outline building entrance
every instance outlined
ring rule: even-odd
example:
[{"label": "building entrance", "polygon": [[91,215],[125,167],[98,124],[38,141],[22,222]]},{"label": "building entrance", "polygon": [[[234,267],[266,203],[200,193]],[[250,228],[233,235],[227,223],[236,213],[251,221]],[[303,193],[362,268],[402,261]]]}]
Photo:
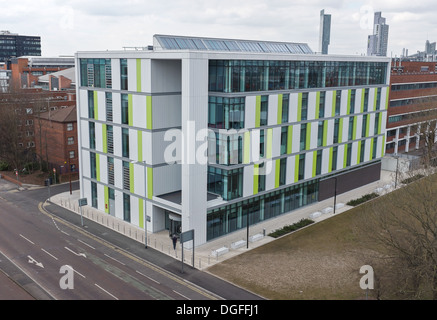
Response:
[{"label": "building entrance", "polygon": [[181,232],[182,228],[181,216],[180,215],[167,210],[165,210],[165,228],[170,231],[169,232],[169,236],[172,237],[175,233],[177,237],[179,237]]}]

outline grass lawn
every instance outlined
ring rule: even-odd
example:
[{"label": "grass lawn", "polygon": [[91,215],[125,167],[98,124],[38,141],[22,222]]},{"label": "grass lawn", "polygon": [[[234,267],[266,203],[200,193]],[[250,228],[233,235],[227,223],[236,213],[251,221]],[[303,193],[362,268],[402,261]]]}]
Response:
[{"label": "grass lawn", "polygon": [[[370,264],[369,257],[376,252],[370,249],[362,237],[358,233],[353,231],[359,224],[360,219],[371,207],[372,203],[367,203],[333,217],[314,224],[262,246],[208,268],[209,272],[258,294],[268,299],[282,300],[301,299],[318,300],[337,299],[365,299],[365,293],[359,286],[360,278],[364,275],[359,273],[360,266]],[[374,298],[376,293],[369,291],[369,298]],[[378,198],[372,201],[382,201]]]}]

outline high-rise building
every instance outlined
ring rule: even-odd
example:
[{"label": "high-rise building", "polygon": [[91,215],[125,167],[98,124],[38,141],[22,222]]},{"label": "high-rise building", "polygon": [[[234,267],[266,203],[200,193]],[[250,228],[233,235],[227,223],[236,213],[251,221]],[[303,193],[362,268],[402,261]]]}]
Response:
[{"label": "high-rise building", "polygon": [[21,35],[7,31],[0,31],[0,62],[4,62],[8,61],[12,58],[23,56],[41,56],[41,40],[39,36],[29,36]]},{"label": "high-rise building", "polygon": [[324,15],[324,10],[321,10],[320,15],[320,21],[319,42],[319,52],[322,54],[328,54],[328,47],[330,43],[330,39],[331,19],[331,15],[325,14]]},{"label": "high-rise building", "polygon": [[367,53],[368,56],[386,56],[387,54],[388,39],[389,27],[386,23],[386,18],[382,18],[381,12],[376,12],[374,15],[374,23],[373,34],[368,36],[368,40]]},{"label": "high-rise building", "polygon": [[76,54],[80,195],[93,207],[150,232],[169,230],[170,234],[195,230],[197,245],[257,223],[334,196],[380,179],[381,158],[384,154],[390,59],[381,57],[315,55],[306,44],[296,43],[154,35],[153,50],[82,52]]}]

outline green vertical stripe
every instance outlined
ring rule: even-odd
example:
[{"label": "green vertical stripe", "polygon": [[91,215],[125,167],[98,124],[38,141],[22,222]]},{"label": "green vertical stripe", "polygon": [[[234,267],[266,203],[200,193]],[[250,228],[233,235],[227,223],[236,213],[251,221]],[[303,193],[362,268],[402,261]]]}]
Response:
[{"label": "green vertical stripe", "polygon": [[100,181],[100,154],[96,153],[96,180],[99,181]]},{"label": "green vertical stripe", "polygon": [[302,104],[302,92],[299,92],[298,95],[298,104],[297,113],[298,111],[297,116],[297,121],[301,121]]},{"label": "green vertical stripe", "polygon": [[260,123],[261,105],[261,96],[256,96],[256,100],[255,117],[255,127],[260,127]]},{"label": "green vertical stripe", "polygon": [[376,138],[372,138],[370,141],[370,151],[369,160],[372,160],[373,154],[373,149],[374,139]]},{"label": "green vertical stripe", "polygon": [[358,140],[358,144],[357,157],[357,164],[361,163],[360,162],[361,150],[361,143],[363,142],[361,139],[359,142]]},{"label": "green vertical stripe", "polygon": [[291,124],[289,127],[288,125],[287,140],[287,154],[291,154],[292,152],[292,141],[293,129]]},{"label": "green vertical stripe", "polygon": [[275,162],[275,188],[278,188],[279,187],[280,173],[280,159],[277,159]]},{"label": "green vertical stripe", "polygon": [[315,177],[316,175],[317,158],[317,151],[314,151],[313,153],[313,157],[312,172],[312,177]]},{"label": "green vertical stripe", "polygon": [[295,177],[294,182],[297,182],[299,179],[299,155],[295,155],[297,156],[294,156],[295,162]]},{"label": "green vertical stripe", "polygon": [[365,134],[367,138],[369,136],[370,120],[371,116],[370,118],[370,113],[367,117],[366,124],[366,130]]},{"label": "green vertical stripe", "polygon": [[153,121],[152,116],[152,96],[147,96],[146,99],[146,128],[150,130],[152,129],[152,125]]},{"label": "green vertical stripe", "polygon": [[354,116],[353,125],[353,140],[357,139],[356,138],[357,132],[357,116]]},{"label": "green vertical stripe", "polygon": [[137,137],[138,155],[138,161],[143,161],[143,157],[142,142],[142,131],[138,130],[137,133]]},{"label": "green vertical stripe", "polygon": [[144,202],[142,198],[140,198],[138,199],[139,215],[139,226],[140,228],[144,228]]},{"label": "green vertical stripe", "polygon": [[331,147],[329,151],[329,163],[328,172],[331,172],[332,171],[333,155],[333,147]]},{"label": "green vertical stripe", "polygon": [[345,143],[344,147],[343,168],[346,168],[347,158],[348,145],[346,144]]},{"label": "green vertical stripe", "polygon": [[132,94],[128,94],[128,122],[129,126],[133,126],[133,98]]},{"label": "green vertical stripe", "polygon": [[106,153],[107,153],[107,126],[106,124],[102,124],[102,136],[103,152]]},{"label": "green vertical stripe", "polygon": [[323,146],[327,146],[328,130],[328,122],[326,119],[323,124],[323,140],[322,142]]},{"label": "green vertical stripe", "polygon": [[336,90],[335,90],[331,93],[333,94],[332,101],[332,114],[333,118],[335,116],[336,102]]},{"label": "green vertical stripe", "polygon": [[259,166],[258,164],[254,164],[254,168],[253,183],[253,194],[257,194],[258,193],[258,189],[259,171]]},{"label": "green vertical stripe", "polygon": [[387,89],[386,94],[386,99],[385,106],[384,110],[387,110],[388,109],[389,101],[389,97],[390,87],[385,88]]},{"label": "green vertical stripe", "polygon": [[277,124],[281,124],[282,122],[282,106],[283,98],[283,94],[279,94],[278,97],[278,109],[277,120]]},{"label": "green vertical stripe", "polygon": [[377,115],[379,118],[378,125],[378,129],[377,133],[380,134],[381,134],[382,122],[382,112],[381,112]]},{"label": "green vertical stripe", "polygon": [[94,113],[94,119],[97,120],[98,120],[98,96],[97,91],[93,91]]},{"label": "green vertical stripe", "polygon": [[250,133],[251,132],[247,131],[245,132],[244,133],[244,164],[248,164],[250,161]]},{"label": "green vertical stripe", "polygon": [[137,91],[140,92],[141,92],[141,59],[136,59],[136,69],[137,85]]},{"label": "green vertical stripe", "polygon": [[272,157],[272,141],[273,143],[272,134],[273,130],[274,129],[270,128],[266,130],[267,132],[266,149],[266,157],[267,159],[271,159]]},{"label": "green vertical stripe", "polygon": [[105,213],[109,213],[109,190],[107,186],[104,186],[104,195],[105,209]]},{"label": "green vertical stripe", "polygon": [[153,168],[149,167],[147,167],[147,197],[150,199],[154,198],[153,197]]},{"label": "green vertical stripe", "polygon": [[320,102],[320,91],[317,91],[316,96],[316,104],[315,119],[319,119]]},{"label": "green vertical stripe", "polygon": [[130,183],[130,192],[133,193],[134,193],[134,177],[135,179],[134,171],[134,167],[133,163],[129,163],[129,167]]}]

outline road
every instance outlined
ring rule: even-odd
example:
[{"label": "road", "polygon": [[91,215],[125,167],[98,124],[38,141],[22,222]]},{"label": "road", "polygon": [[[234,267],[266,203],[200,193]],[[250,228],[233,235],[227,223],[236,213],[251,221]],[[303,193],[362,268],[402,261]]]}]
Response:
[{"label": "road", "polygon": [[[84,228],[80,225],[77,215],[53,204],[42,205],[48,194],[46,188],[29,191],[19,191],[2,186],[0,192],[0,269],[7,261],[9,269],[5,266],[3,270],[7,269],[9,275],[14,266],[16,273],[26,278],[25,286],[40,287],[40,296],[29,297],[27,293],[20,289],[16,289],[17,299],[35,298],[40,299],[75,300],[207,300],[233,299],[260,299],[259,297],[232,285],[211,275],[189,267],[184,274],[180,274],[180,265],[177,261],[150,248],[146,249],[140,244],[87,220]],[[51,187],[51,194],[68,191],[69,185]],[[4,279],[0,273],[0,283],[12,285]],[[76,182],[74,188],[78,187]]]}]

